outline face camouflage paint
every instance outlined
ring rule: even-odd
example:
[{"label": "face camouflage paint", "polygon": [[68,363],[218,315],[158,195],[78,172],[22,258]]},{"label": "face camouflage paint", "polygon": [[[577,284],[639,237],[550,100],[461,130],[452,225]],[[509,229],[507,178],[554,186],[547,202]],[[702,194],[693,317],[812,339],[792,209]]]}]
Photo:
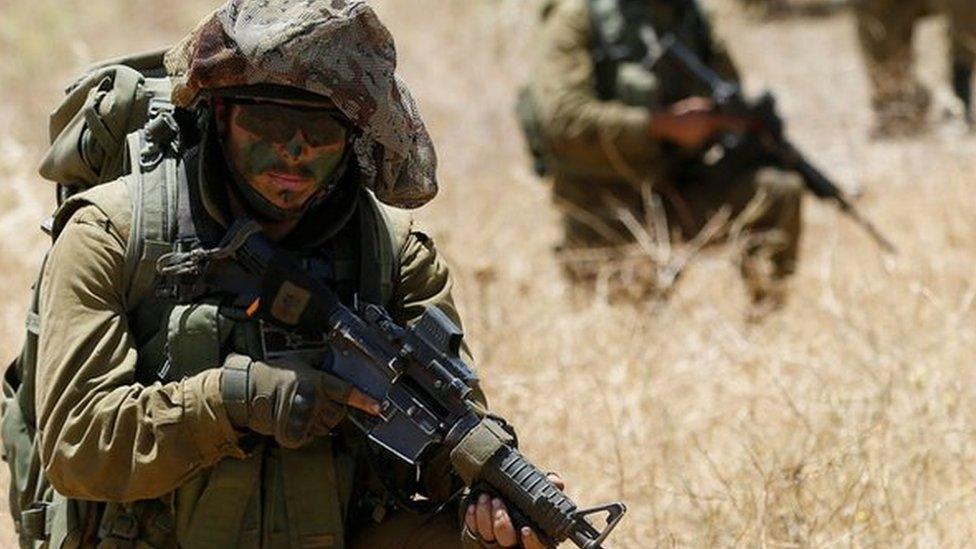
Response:
[{"label": "face camouflage paint", "polygon": [[234,100],[229,103],[229,122],[224,141],[225,151],[233,167],[250,191],[259,195],[256,200],[269,217],[291,217],[302,212],[311,199],[336,181],[345,159],[348,145],[348,130],[337,111],[331,109],[299,107],[283,104]]},{"label": "face camouflage paint", "polygon": [[330,150],[319,151],[316,155],[297,164],[289,163],[281,154],[282,148],[289,158],[302,159],[302,150],[308,146],[297,134],[294,139],[284,144],[274,143],[262,140],[255,140],[242,144],[242,155],[241,175],[249,178],[268,173],[278,173],[291,175],[301,178],[308,178],[321,183],[325,183],[342,161],[345,150],[344,140],[327,148]]}]

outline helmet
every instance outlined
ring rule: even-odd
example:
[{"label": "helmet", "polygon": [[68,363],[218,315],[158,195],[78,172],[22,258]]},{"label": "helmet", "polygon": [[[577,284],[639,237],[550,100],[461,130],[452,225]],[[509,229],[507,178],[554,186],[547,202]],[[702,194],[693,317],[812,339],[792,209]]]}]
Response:
[{"label": "helmet", "polygon": [[208,17],[165,57],[167,69],[174,80],[173,103],[188,109],[230,90],[257,85],[292,88],[298,93],[327,98],[359,129],[352,143],[353,156],[366,184],[385,204],[405,208],[416,208],[431,200],[437,193],[436,158],[432,142],[409,90],[395,75],[396,57],[394,41],[371,7],[364,0],[230,0]]}]

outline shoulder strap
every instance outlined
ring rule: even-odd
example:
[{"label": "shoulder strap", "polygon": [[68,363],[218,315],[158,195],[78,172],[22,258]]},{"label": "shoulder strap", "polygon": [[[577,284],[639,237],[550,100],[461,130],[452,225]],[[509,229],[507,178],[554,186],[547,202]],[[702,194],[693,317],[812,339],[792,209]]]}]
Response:
[{"label": "shoulder strap", "polygon": [[[131,174],[126,180],[132,205],[132,224],[125,250],[124,286],[127,290],[126,305],[132,311],[151,291],[156,275],[156,261],[165,253],[170,251],[176,238],[179,183],[179,127],[173,117],[174,108],[167,93],[155,93],[149,104],[149,121],[144,129],[131,133],[126,139]],[[161,81],[160,86],[169,85]],[[154,82],[146,81],[151,87]]]},{"label": "shoulder strap", "polygon": [[632,25],[639,24],[639,21],[629,21],[636,15],[631,12],[631,0],[586,0],[591,23],[592,40],[591,53],[595,66],[597,91],[600,98],[611,99],[614,93],[616,73],[618,64],[635,56],[633,44],[629,43],[629,30]]},{"label": "shoulder strap", "polygon": [[[154,98],[150,106],[151,120],[145,129],[134,132],[127,137],[131,168],[130,175],[126,180],[132,207],[132,223],[126,248],[124,278],[124,286],[127,290],[127,307],[132,311],[152,290],[156,273],[155,266],[159,257],[170,251],[177,235],[177,226],[180,160],[178,154],[179,146],[176,131],[176,122],[172,119],[173,105],[166,98]],[[174,133],[166,133],[170,128]]]},{"label": "shoulder strap", "polygon": [[126,247],[124,279],[124,286],[127,290],[127,306],[131,310],[151,293],[156,272],[155,265],[160,256],[170,251],[175,237],[178,163],[176,159],[168,159],[147,173],[135,175],[127,179],[133,211],[132,227]]},{"label": "shoulder strap", "polygon": [[378,203],[369,192],[364,190],[360,201],[361,211],[359,218],[362,247],[360,258],[360,293],[365,300],[377,303],[385,304],[392,298],[394,273],[398,268],[398,254],[402,246],[401,238],[397,229],[398,224],[389,211]]},{"label": "shoulder strap", "polygon": [[[15,399],[27,429],[27,435],[32,439],[36,426],[35,403],[35,376],[32,368],[36,362],[40,329],[39,308],[39,301],[41,281],[40,277],[49,256],[45,254],[33,286],[30,304],[28,309],[26,321],[26,334],[24,343],[20,353],[8,366],[4,374],[3,385],[3,395],[5,399]],[[4,433],[4,439],[12,438],[13,433]],[[9,410],[3,410],[5,415]]]}]

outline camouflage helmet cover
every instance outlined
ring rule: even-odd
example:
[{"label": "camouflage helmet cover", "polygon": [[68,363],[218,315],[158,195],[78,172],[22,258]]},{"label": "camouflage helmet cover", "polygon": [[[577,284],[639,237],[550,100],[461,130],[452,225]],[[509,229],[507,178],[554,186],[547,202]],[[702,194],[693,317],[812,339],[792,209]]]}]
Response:
[{"label": "camouflage helmet cover", "polygon": [[402,82],[395,76],[396,52],[392,36],[369,5],[363,0],[230,0],[208,17],[166,56],[166,66],[173,80],[173,103],[189,108],[209,90],[259,84],[274,84],[296,88],[327,97],[362,131],[352,144],[366,184],[382,202],[396,207],[416,208],[430,201],[437,194],[436,157],[431,140],[412,97]]}]

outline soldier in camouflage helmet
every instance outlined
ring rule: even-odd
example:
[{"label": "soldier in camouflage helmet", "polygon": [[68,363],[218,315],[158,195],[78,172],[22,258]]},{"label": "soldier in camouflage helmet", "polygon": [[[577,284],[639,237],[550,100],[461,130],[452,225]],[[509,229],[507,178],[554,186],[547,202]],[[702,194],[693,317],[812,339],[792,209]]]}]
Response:
[{"label": "soldier in camouflage helmet", "polygon": [[[307,359],[324,345],[261,323],[228,316],[213,303],[167,304],[150,292],[136,300],[125,288],[125,249],[139,225],[130,196],[131,176],[70,198],[55,215],[57,239],[44,269],[39,305],[40,327],[36,394],[40,454],[45,476],[58,494],[47,508],[46,542],[51,546],[150,547],[542,547],[531,530],[516,531],[502,501],[484,497],[461,510],[455,498],[460,486],[444,455],[434,455],[417,471],[379,457],[345,418],[349,406],[376,415],[379,404],[349,385],[314,368]],[[432,243],[400,208],[418,208],[436,194],[434,149],[409,93],[394,75],[395,51],[391,36],[367,4],[358,0],[233,0],[217,10],[166,57],[173,83],[172,102],[199,128],[184,128],[179,182],[181,241],[213,246],[230,223],[241,216],[257,219],[269,236],[303,258],[309,269],[347,299],[357,296],[384,304],[401,323],[414,322],[427,307],[438,307],[457,322],[448,269]],[[426,513],[406,512],[403,501],[418,494],[432,504]],[[389,258],[377,253],[388,245]]]},{"label": "soldier in camouflage helmet", "polygon": [[913,36],[916,24],[927,15],[938,14],[946,16],[947,41],[950,45],[950,61],[953,89],[962,104],[967,122],[972,123],[972,87],[973,70],[976,65],[976,3],[971,0],[861,0],[856,4],[857,28],[859,41],[867,65],[872,95],[872,104],[876,117],[874,135],[881,137],[913,134],[925,127],[926,117],[931,100],[929,91],[919,82],[914,72]]},{"label": "soldier in camouflage helmet", "polygon": [[[539,127],[545,165],[552,175],[554,200],[563,213],[564,239],[560,249],[574,252],[623,246],[636,240],[633,220],[648,220],[651,190],[661,196],[671,231],[691,239],[723,208],[732,213],[732,233],[742,236],[747,245],[741,267],[752,298],[757,305],[778,305],[783,297],[783,281],[795,271],[800,225],[802,183],[796,175],[769,168],[716,178],[698,177],[692,155],[723,132],[741,130],[743,122],[715,113],[709,99],[695,95],[683,73],[672,67],[647,68],[641,61],[666,33],[672,33],[722,76],[738,81],[737,69],[724,48],[712,34],[708,20],[695,0],[559,0],[546,3],[538,36],[538,60],[527,89]],[[569,261],[566,272],[574,279],[586,276]]]}]

